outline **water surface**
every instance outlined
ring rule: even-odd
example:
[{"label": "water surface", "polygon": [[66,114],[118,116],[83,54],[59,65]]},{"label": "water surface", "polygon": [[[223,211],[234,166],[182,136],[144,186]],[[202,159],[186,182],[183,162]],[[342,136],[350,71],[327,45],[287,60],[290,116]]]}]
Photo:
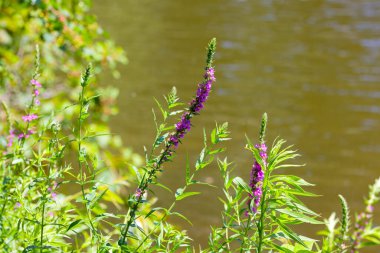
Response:
[{"label": "water surface", "polygon": [[[98,16],[100,22],[110,34],[127,52],[130,63],[121,69],[122,79],[110,82],[120,89],[120,113],[113,121],[113,130],[122,136],[126,144],[132,146],[136,152],[143,153],[142,145],[150,145],[154,135],[154,130],[151,109],[154,105],[153,97],[160,98],[175,85],[183,101],[188,101],[194,94],[197,83],[202,80],[205,57],[205,47],[210,38],[217,37],[218,45],[215,65],[217,81],[212,94],[201,116],[194,118],[194,128],[185,138],[184,145],[179,148],[176,162],[167,166],[161,181],[175,188],[181,186],[186,155],[193,162],[202,147],[202,128],[210,129],[218,122],[229,121],[233,139],[228,144],[228,158],[235,161],[235,174],[248,179],[251,166],[253,162],[251,154],[244,149],[246,133],[253,141],[257,138],[261,114],[266,111],[269,115],[268,138],[270,144],[278,136],[287,139],[302,155],[298,163],[306,163],[305,167],[293,172],[318,185],[313,190],[324,197],[308,201],[309,206],[327,217],[333,210],[338,211],[340,206],[337,195],[342,194],[346,197],[353,213],[363,207],[362,200],[367,191],[367,186],[380,176],[380,74],[380,1],[356,1],[333,0],[325,1],[263,1],[226,0],[212,1],[96,0],[93,9]],[[216,197],[222,193],[215,189],[202,187],[203,195],[190,198],[179,205],[179,209],[193,221],[193,227],[180,223],[200,243],[206,243],[210,225],[220,224],[221,205]],[[200,175],[201,179],[220,184],[217,167],[213,165]],[[173,200],[168,194],[158,204],[167,205]],[[109,77],[103,76],[102,82],[107,84]],[[305,234],[315,231],[305,228]]]}]

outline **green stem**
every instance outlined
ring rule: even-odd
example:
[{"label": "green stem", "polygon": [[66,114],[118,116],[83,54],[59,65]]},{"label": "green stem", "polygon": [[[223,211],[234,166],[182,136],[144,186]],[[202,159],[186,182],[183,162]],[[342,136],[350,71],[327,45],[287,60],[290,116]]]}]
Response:
[{"label": "green stem", "polygon": [[8,191],[6,192],[7,194],[5,196],[5,202],[3,204],[0,215],[0,220],[2,220],[2,219],[6,205],[8,201]]},{"label": "green stem", "polygon": [[[168,154],[172,145],[170,142],[167,142],[165,150],[161,154],[160,158],[156,164],[148,173],[148,178],[144,177],[139,186],[139,188],[142,193],[137,198],[134,203],[130,209],[129,217],[126,225],[122,232],[121,238],[119,241],[120,246],[124,245],[128,231],[130,227],[134,221],[137,210],[142,200],[142,196],[145,191],[148,187],[150,183],[161,166]],[[216,45],[216,40],[214,37],[208,44],[207,53],[206,70],[212,67],[213,59],[215,53]],[[188,120],[195,115],[194,108],[189,107],[188,110]]]},{"label": "green stem", "polygon": [[45,201],[46,196],[44,196],[44,200],[42,210],[41,230],[40,241],[41,239],[40,244],[40,252],[42,253],[43,251],[43,242],[44,226],[44,221],[45,213],[45,209],[46,199]]},{"label": "green stem", "polygon": [[138,188],[141,190],[142,194],[139,195],[133,205],[130,210],[131,210],[126,226],[122,233],[121,241],[120,241],[119,245],[124,245],[125,241],[129,228],[132,224],[134,220],[138,207],[142,200],[142,196],[145,191],[148,187],[154,176],[161,166],[164,160],[163,160],[166,156],[172,145],[168,144],[167,144],[165,149],[162,153],[158,162],[157,162],[155,167],[151,169],[148,173],[148,177],[146,178],[144,177]]},{"label": "green stem", "polygon": [[[176,201],[174,201],[167,211],[160,220],[159,223],[157,223],[149,234],[144,237],[146,238],[144,238],[136,249],[136,251],[135,249],[136,253],[143,244],[149,237],[150,235],[154,233],[154,232],[157,228],[159,224],[161,224],[162,221],[167,217],[168,213],[170,213],[173,208],[175,207]],[[184,192],[186,189],[186,187],[184,187]]]},{"label": "green stem", "polygon": [[240,250],[241,253],[242,253],[244,249],[244,245],[248,234],[248,231],[250,226],[250,222],[251,220],[249,216],[246,227],[245,228],[244,234],[241,247]]},{"label": "green stem", "polygon": [[82,139],[82,126],[83,106],[85,90],[85,85],[82,85],[82,87],[79,100],[80,100],[80,108],[78,122],[78,151],[79,152],[78,157],[78,164],[80,171],[81,184],[80,182],[82,195],[83,200],[86,210],[87,217],[91,227],[91,233],[96,233],[96,230],[92,221],[91,216],[91,211],[88,207],[86,200],[86,198],[84,186],[84,175],[83,166],[81,161],[81,157]]},{"label": "green stem", "polygon": [[259,240],[258,242],[257,253],[261,253],[262,251],[263,242],[264,232],[264,221],[265,217],[266,209],[265,203],[266,204],[265,200],[267,191],[267,187],[269,175],[271,173],[269,173],[267,168],[265,168],[266,174],[264,177],[263,190],[264,188],[262,198],[260,205],[260,209],[261,211],[259,221],[257,225],[259,234]]}]

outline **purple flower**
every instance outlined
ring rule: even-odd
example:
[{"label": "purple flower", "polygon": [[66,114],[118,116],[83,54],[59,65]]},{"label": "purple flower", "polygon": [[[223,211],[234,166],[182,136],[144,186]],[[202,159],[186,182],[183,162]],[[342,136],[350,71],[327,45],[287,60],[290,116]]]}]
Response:
[{"label": "purple flower", "polygon": [[358,248],[358,246],[363,237],[363,235],[365,232],[366,227],[370,224],[370,222],[373,217],[373,213],[374,209],[373,205],[369,204],[367,206],[365,211],[356,216],[356,221],[354,227],[355,228],[353,234],[352,239],[353,237],[353,246],[351,250],[351,253],[357,252]]},{"label": "purple flower", "polygon": [[41,82],[40,84],[37,80],[33,79],[29,82],[31,82],[31,84],[35,86],[40,88],[41,86],[42,88]]},{"label": "purple flower", "polygon": [[22,116],[23,121],[27,122],[31,122],[33,120],[38,118],[38,116],[34,114],[28,114],[30,115]]},{"label": "purple flower", "polygon": [[10,129],[10,133],[7,139],[8,139],[7,146],[10,147],[13,145],[13,140],[15,136],[15,130],[12,129],[11,131]]},{"label": "purple flower", "polygon": [[34,91],[34,95],[37,96],[40,94],[38,89],[35,89]]},{"label": "purple flower", "polygon": [[137,198],[140,198],[143,193],[143,191],[139,188],[138,187],[135,193],[135,197]]},{"label": "purple flower", "polygon": [[205,77],[205,81],[198,85],[197,93],[195,98],[191,101],[190,106],[190,111],[193,113],[198,113],[204,106],[205,101],[206,101],[211,90],[212,84],[215,81],[214,70],[212,67],[206,69],[206,72],[204,76]]},{"label": "purple flower", "polygon": [[27,138],[31,135],[35,133],[33,130],[28,130],[28,132],[25,136],[25,138]]},{"label": "purple flower", "polygon": [[182,116],[180,121],[176,124],[176,132],[169,136],[169,144],[175,146],[173,147],[178,147],[178,143],[179,143],[181,138],[183,138],[186,133],[191,129],[191,122],[190,120],[193,114],[199,113],[199,111],[203,108],[211,90],[212,82],[216,80],[214,74],[214,70],[211,66],[210,68],[206,68],[206,72],[204,76],[205,80],[200,84],[198,84],[198,88],[197,90],[196,97],[191,101],[190,105],[189,110],[185,112]]},{"label": "purple flower", "polygon": [[366,212],[371,213],[375,212],[374,211],[374,209],[373,205],[368,205],[366,209]]},{"label": "purple flower", "polygon": [[[255,161],[251,171],[249,186],[251,190],[251,192],[249,195],[248,206],[250,210],[254,213],[256,213],[261,201],[262,193],[262,186],[264,178],[264,172],[262,167],[258,161]],[[266,158],[267,160],[267,152],[266,154],[267,149],[266,145],[263,143],[259,145],[255,145],[255,148],[257,148],[260,154],[260,156],[264,165],[265,167],[267,163]]]},{"label": "purple flower", "polygon": [[39,106],[40,104],[40,100],[38,99],[35,100],[35,105]]}]

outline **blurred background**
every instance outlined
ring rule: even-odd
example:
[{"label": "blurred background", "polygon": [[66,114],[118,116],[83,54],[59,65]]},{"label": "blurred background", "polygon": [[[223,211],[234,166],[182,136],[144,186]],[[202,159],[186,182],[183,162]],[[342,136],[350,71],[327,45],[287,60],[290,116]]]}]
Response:
[{"label": "blurred background", "polygon": [[[205,59],[205,48],[211,37],[216,37],[218,42],[215,65],[217,82],[202,114],[193,121],[194,126],[179,148],[175,162],[166,166],[160,180],[174,189],[184,183],[177,179],[184,178],[186,155],[193,164],[202,147],[202,129],[211,130],[215,123],[229,121],[232,139],[227,145],[228,160],[234,161],[234,175],[248,180],[253,160],[252,154],[245,150],[245,133],[254,143],[258,138],[259,121],[263,112],[268,112],[269,120],[267,141],[270,145],[277,136],[285,139],[297,149],[302,156],[297,162],[307,166],[286,171],[303,177],[316,185],[311,191],[323,196],[306,201],[309,206],[327,218],[333,210],[341,210],[337,194],[344,194],[353,212],[364,209],[363,198],[367,194],[368,188],[380,174],[380,66],[380,2],[375,0],[277,1],[222,0],[216,1],[94,0],[93,11],[99,22],[116,42],[127,51],[129,64],[120,68],[121,78],[114,82],[106,72],[101,77],[100,83],[117,86],[120,91],[119,101],[120,113],[112,122],[113,132],[121,135],[125,143],[133,147],[134,151],[143,154],[143,145],[150,146],[155,134],[151,108],[155,106],[153,97],[163,100],[162,96],[175,85],[183,102],[189,102],[202,78]],[[178,209],[194,222],[192,226],[182,221],[177,221],[195,240],[195,244],[205,244],[210,230],[209,226],[219,224],[222,207],[217,197],[223,195],[216,188],[201,187],[202,195],[189,198],[178,205]],[[213,165],[200,175],[200,179],[220,186],[217,166]],[[157,189],[156,193],[162,197],[157,204],[167,206],[173,200],[171,195]],[[311,226],[300,227],[300,231],[312,236],[320,228]]]}]

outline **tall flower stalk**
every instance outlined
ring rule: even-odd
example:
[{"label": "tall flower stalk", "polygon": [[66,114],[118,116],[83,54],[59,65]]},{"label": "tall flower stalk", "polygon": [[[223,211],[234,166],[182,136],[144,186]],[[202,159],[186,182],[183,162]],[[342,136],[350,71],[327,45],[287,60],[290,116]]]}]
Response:
[{"label": "tall flower stalk", "polygon": [[77,141],[78,155],[77,157],[78,161],[78,165],[80,176],[80,183],[82,196],[82,200],[85,206],[87,218],[90,225],[90,229],[92,237],[98,238],[98,234],[91,217],[91,210],[89,201],[86,197],[85,189],[86,179],[85,173],[86,163],[86,150],[82,147],[84,137],[82,132],[83,130],[83,124],[89,115],[87,111],[88,109],[88,105],[89,101],[85,98],[85,94],[86,88],[89,84],[89,80],[91,75],[92,66],[88,65],[85,70],[86,71],[82,74],[81,81],[81,90],[79,98],[79,107]]},{"label": "tall flower stalk", "polygon": [[357,252],[361,245],[360,245],[363,239],[363,235],[367,229],[371,228],[374,210],[374,204],[376,204],[380,199],[380,178],[378,178],[373,185],[370,186],[370,189],[368,199],[364,202],[366,202],[366,207],[365,211],[356,216],[356,220],[354,228],[353,236],[353,240],[352,247],[350,252],[353,253]]},{"label": "tall flower stalk", "polygon": [[254,145],[259,155],[259,156],[256,160],[253,168],[251,174],[251,178],[250,185],[252,192],[249,197],[254,204],[250,203],[252,212],[256,213],[258,208],[260,208],[260,215],[258,220],[256,224],[258,231],[258,235],[257,251],[258,253],[262,252],[263,241],[265,222],[266,205],[265,200],[267,192],[267,185],[269,174],[267,170],[267,148],[265,144],[265,134],[267,123],[267,115],[265,112],[262,117],[259,139],[261,144]]},{"label": "tall flower stalk", "polygon": [[264,113],[262,118],[260,130],[259,141],[260,143],[254,146],[256,150],[259,155],[259,159],[256,158],[251,171],[249,185],[251,191],[248,196],[249,197],[248,202],[248,208],[253,214],[257,213],[257,209],[260,205],[263,193],[262,188],[263,188],[264,172],[267,165],[267,157],[268,159],[267,151],[267,147],[264,141],[267,122],[267,115],[268,114]]},{"label": "tall flower stalk", "polygon": [[[252,213],[256,213],[261,201],[262,193],[263,195],[262,188],[263,184],[264,176],[263,166],[257,161],[255,161],[251,171],[249,186],[251,190],[251,192],[249,195],[248,206]],[[255,145],[255,147],[259,152],[262,159],[262,164],[263,162],[266,167],[267,149],[265,142]]]},{"label": "tall flower stalk", "polygon": [[31,122],[38,119],[38,115],[33,112],[35,107],[40,105],[40,101],[38,98],[40,94],[39,88],[43,88],[42,87],[41,83],[37,80],[39,76],[40,62],[40,55],[39,48],[37,45],[35,51],[36,49],[34,68],[34,72],[31,79],[30,84],[32,85],[33,89],[32,99],[27,109],[26,115],[22,116],[22,120],[26,123],[25,129],[13,129],[9,121],[10,127],[9,134],[7,138],[7,147],[9,148],[13,147],[14,139],[17,138],[20,144],[20,145],[16,147],[20,153],[23,152],[23,147],[25,142],[28,137],[34,133],[34,131],[30,129]]},{"label": "tall flower stalk", "polygon": [[156,174],[160,169],[163,163],[170,159],[181,141],[185,135],[191,128],[191,118],[199,113],[204,106],[212,87],[212,83],[216,80],[214,74],[214,69],[212,65],[216,47],[216,39],[214,38],[209,43],[207,49],[207,56],[204,80],[199,84],[195,98],[191,101],[187,110],[182,114],[181,119],[175,126],[175,131],[169,135],[164,149],[152,165],[148,165],[149,171],[147,171],[140,183],[133,197],[132,204],[129,210],[129,216],[125,225],[121,233],[121,237],[118,243],[121,246],[125,245],[126,239],[130,226],[134,223],[139,205],[142,203],[144,193],[145,193]]}]

